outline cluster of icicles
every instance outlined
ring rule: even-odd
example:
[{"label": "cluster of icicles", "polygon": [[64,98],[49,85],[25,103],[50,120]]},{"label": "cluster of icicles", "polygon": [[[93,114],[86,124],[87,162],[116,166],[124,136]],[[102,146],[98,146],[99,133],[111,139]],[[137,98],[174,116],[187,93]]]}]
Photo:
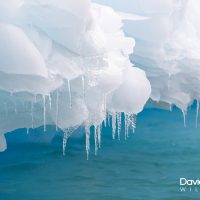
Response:
[{"label": "cluster of icicles", "polygon": [[[95,125],[91,126],[87,125],[85,127],[86,147],[87,160],[89,158],[90,148],[90,136],[92,132],[94,135],[94,141],[95,151],[95,155],[97,155],[98,149],[101,148],[101,140],[102,128],[103,124],[106,128],[107,126],[112,128],[112,139],[116,139],[116,136],[119,141],[121,139],[122,125],[122,115],[124,118],[123,122],[124,128],[124,139],[126,140],[131,132],[134,133],[134,131],[136,127],[136,115],[132,114],[130,115],[123,113],[116,113],[110,114],[112,113],[106,113],[106,119],[99,125]],[[64,131],[63,140],[63,153],[64,157],[66,153],[66,149],[68,138],[70,137],[74,130],[73,128],[68,128]],[[92,129],[93,131],[90,130]]]},{"label": "cluster of icicles", "polygon": [[[104,107],[105,120],[98,125],[92,125],[86,122],[84,125],[85,129],[86,149],[87,159],[89,158],[90,148],[90,136],[92,132],[94,135],[95,155],[97,155],[98,150],[101,146],[101,142],[102,126],[109,127],[112,129],[112,139],[116,139],[120,140],[122,136],[120,135],[123,131],[125,141],[129,136],[130,133],[134,133],[136,126],[136,114],[129,114],[118,112],[110,113],[106,111],[106,105],[104,102],[103,109]],[[13,101],[12,110],[13,115],[17,115],[21,108],[23,107],[26,112],[29,113],[30,117],[31,124],[30,128],[27,128],[27,134],[29,134],[30,129],[34,129],[35,125],[34,121],[35,115],[34,113],[37,113],[36,106],[38,97],[36,94],[33,102],[24,102],[22,106],[18,109],[19,105],[17,105],[16,101]],[[47,111],[52,109],[52,99],[51,95],[45,96],[39,96],[39,98],[42,98],[43,104],[42,108],[43,128],[44,133],[47,134],[47,118],[46,120]],[[71,127],[63,129],[63,155],[66,156],[66,151],[67,143],[68,139],[79,126]],[[59,117],[59,91],[56,91],[56,112],[55,135],[59,129],[58,125]],[[4,103],[4,117],[7,119],[9,115],[9,111],[7,103]],[[72,97],[70,86],[70,82],[68,82],[68,94],[71,99]],[[73,105],[70,99],[68,107],[72,107]],[[11,99],[14,95],[10,94]]]}]

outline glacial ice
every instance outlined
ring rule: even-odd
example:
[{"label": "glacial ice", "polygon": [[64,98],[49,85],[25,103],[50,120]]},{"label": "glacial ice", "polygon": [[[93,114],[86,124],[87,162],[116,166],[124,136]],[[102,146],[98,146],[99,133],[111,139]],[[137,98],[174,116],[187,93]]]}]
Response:
[{"label": "glacial ice", "polygon": [[134,116],[142,110],[151,93],[151,86],[143,70],[133,66],[129,58],[133,51],[135,44],[134,39],[126,36],[123,30],[123,23],[122,18],[132,18],[131,15],[123,15],[116,12],[110,7],[91,2],[90,0],[62,0],[58,1],[52,0],[9,0],[0,2],[0,123],[0,151],[6,150],[6,142],[4,134],[19,128],[27,128],[27,134],[30,128],[44,127],[45,134],[48,134],[47,125],[55,124],[56,128],[55,130],[62,129],[64,133],[63,142],[63,154],[65,154],[68,138],[78,126],[84,125],[86,130],[86,151],[88,156],[90,149],[90,126],[94,125],[95,129],[95,154],[101,145],[101,125],[108,115],[112,118],[113,137],[114,139],[116,131],[120,139],[121,114],[123,111],[126,115],[127,126],[126,129],[126,138],[128,134],[127,130],[128,126],[134,128],[135,125]]},{"label": "glacial ice", "polygon": [[151,99],[157,102],[164,102],[170,105],[175,105],[181,109],[186,115],[188,106],[195,100],[200,101],[200,72],[199,68],[200,56],[200,29],[198,25],[200,21],[200,15],[199,11],[200,5],[200,1],[196,0],[169,0],[165,1],[155,0],[142,1],[138,0],[128,0],[125,5],[122,0],[115,1],[111,0],[105,1],[100,1],[110,5],[121,12],[127,12],[134,13],[141,16],[146,17],[146,19],[137,21],[128,21],[125,23],[124,30],[128,35],[134,37],[136,42],[134,53],[131,57],[131,59],[137,67],[139,67],[145,71],[152,87]]},{"label": "glacial ice", "polygon": [[86,127],[86,151],[88,156],[90,149],[90,134],[89,127],[94,125],[95,153],[101,144],[101,125],[103,121],[112,127],[112,137],[120,139],[121,115],[125,117],[125,140],[128,136],[130,128],[134,130],[137,113],[141,112],[149,96],[159,107],[170,109],[175,105],[182,111],[184,124],[186,126],[187,107],[197,100],[196,117],[195,123],[198,124],[200,93],[200,72],[199,68],[200,54],[200,29],[198,25],[200,17],[199,9],[200,1],[196,0],[168,0],[164,1],[156,0],[127,0],[125,4],[123,0],[92,0],[97,3],[86,0],[62,0],[58,1],[52,0],[9,0],[0,2],[0,133],[0,151],[4,151],[6,147],[5,133],[24,127],[28,129],[43,126],[46,132],[47,125],[54,124],[57,130],[62,129],[64,133],[63,144],[63,154],[67,145],[67,138],[72,134],[74,129],[82,125]]}]

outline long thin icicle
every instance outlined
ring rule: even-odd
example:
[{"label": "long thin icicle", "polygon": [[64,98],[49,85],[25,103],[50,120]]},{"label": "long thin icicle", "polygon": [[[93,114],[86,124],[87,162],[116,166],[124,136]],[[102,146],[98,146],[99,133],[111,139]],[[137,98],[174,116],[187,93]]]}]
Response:
[{"label": "long thin icicle", "polygon": [[183,122],[185,128],[186,126],[186,111],[182,110],[183,118]]},{"label": "long thin icicle", "polygon": [[107,112],[107,118],[108,126],[111,127],[111,116],[109,112]]},{"label": "long thin icicle", "polygon": [[56,98],[56,131],[58,131],[58,120],[59,106],[59,92],[57,89]]},{"label": "long thin icicle", "polygon": [[82,77],[82,81],[83,93],[83,99],[85,99],[85,79],[83,75]]},{"label": "long thin icicle", "polygon": [[51,95],[50,93],[48,97],[49,99],[49,107],[51,110],[52,104],[52,100]]},{"label": "long thin icicle", "polygon": [[98,149],[98,140],[97,133],[98,129],[97,131],[97,126],[94,126],[94,135],[95,149],[95,155],[97,155]]},{"label": "long thin icicle", "polygon": [[34,126],[34,104],[35,103],[31,102],[31,127],[33,130]]},{"label": "long thin icicle", "polygon": [[121,113],[119,113],[121,112],[117,113],[116,118],[117,116],[117,120],[118,134],[118,140],[120,140],[121,128]]},{"label": "long thin icicle", "polygon": [[130,126],[129,124],[131,131],[132,129],[132,133],[134,133],[136,126],[136,115],[132,114],[129,116],[129,120]]},{"label": "long thin icicle", "polygon": [[130,121],[129,123],[129,118],[128,114],[124,113],[124,117],[125,127],[125,132],[124,130],[125,134],[125,140],[126,140],[128,136]]},{"label": "long thin icicle", "polygon": [[46,98],[44,94],[43,97],[43,116],[44,120],[43,118],[44,122],[44,132],[46,132]]},{"label": "long thin icicle", "polygon": [[68,134],[68,128],[65,132],[64,130],[63,137],[63,156],[67,155],[66,154],[66,148],[69,135]]},{"label": "long thin icicle", "polygon": [[115,139],[116,131],[116,113],[112,113],[112,138]]},{"label": "long thin icicle", "polygon": [[90,129],[89,125],[85,125],[85,129],[86,143],[86,149],[87,161],[89,159],[90,145]]},{"label": "long thin icicle", "polygon": [[196,125],[196,129],[198,126],[198,122],[199,108],[199,101],[197,100],[196,113],[196,119],[195,121]]},{"label": "long thin icicle", "polygon": [[102,129],[102,125],[98,125],[97,128],[97,138],[98,144],[98,148],[101,148],[101,137]]}]

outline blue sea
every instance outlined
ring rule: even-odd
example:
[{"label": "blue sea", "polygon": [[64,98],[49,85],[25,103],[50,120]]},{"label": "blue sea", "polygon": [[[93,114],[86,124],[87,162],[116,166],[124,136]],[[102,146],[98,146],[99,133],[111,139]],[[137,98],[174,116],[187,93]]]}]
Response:
[{"label": "blue sea", "polygon": [[94,154],[93,138],[91,136],[91,149],[89,160],[86,159],[85,146],[85,137],[82,133],[83,129],[78,130],[75,137],[70,138],[67,145],[66,156],[62,156],[62,138],[59,134],[54,137],[49,137],[55,128],[49,127],[49,133],[43,133],[42,128],[37,130],[31,130],[28,136],[26,130],[22,129],[15,132],[7,134],[8,146],[8,150],[0,155],[0,200],[191,200],[200,199],[200,187],[198,192],[193,190],[184,192],[180,192],[180,178],[192,179],[196,179],[200,178],[200,128],[195,128],[195,106],[190,108],[186,118],[187,128],[183,127],[183,119],[181,111],[174,107],[172,112],[156,109],[146,109],[137,116],[137,127],[134,134],[130,134],[129,138],[125,141],[121,132],[121,140],[112,140],[112,137],[110,128],[104,128],[102,138],[102,146],[96,157]]}]

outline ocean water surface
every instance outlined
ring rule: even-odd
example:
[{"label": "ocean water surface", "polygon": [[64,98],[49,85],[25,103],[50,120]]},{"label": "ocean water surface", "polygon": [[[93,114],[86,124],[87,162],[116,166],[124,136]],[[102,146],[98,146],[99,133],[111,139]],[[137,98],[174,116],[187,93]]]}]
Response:
[{"label": "ocean water surface", "polygon": [[[187,127],[183,128],[183,118],[180,110],[174,108],[172,112],[155,109],[147,109],[137,116],[137,127],[134,134],[130,134],[129,138],[125,142],[122,132],[120,141],[112,140],[111,131],[108,127],[103,130],[102,141],[102,147],[98,152],[97,156],[94,155],[94,150],[93,139],[91,136],[91,150],[89,160],[86,160],[85,147],[85,136],[77,136],[69,139],[67,149],[66,156],[62,156],[62,137],[58,135],[54,138],[54,127],[49,127],[51,133],[43,133],[42,129],[34,130],[30,130],[28,137],[24,129],[7,134],[8,144],[8,150],[0,155],[0,200],[108,200],[187,200],[200,199],[200,186],[198,191],[193,191],[180,192],[179,179],[183,177],[189,179],[196,179],[200,178],[200,128],[195,128],[195,108],[190,108],[187,118]],[[84,130],[80,129],[77,134],[78,135]]]}]

